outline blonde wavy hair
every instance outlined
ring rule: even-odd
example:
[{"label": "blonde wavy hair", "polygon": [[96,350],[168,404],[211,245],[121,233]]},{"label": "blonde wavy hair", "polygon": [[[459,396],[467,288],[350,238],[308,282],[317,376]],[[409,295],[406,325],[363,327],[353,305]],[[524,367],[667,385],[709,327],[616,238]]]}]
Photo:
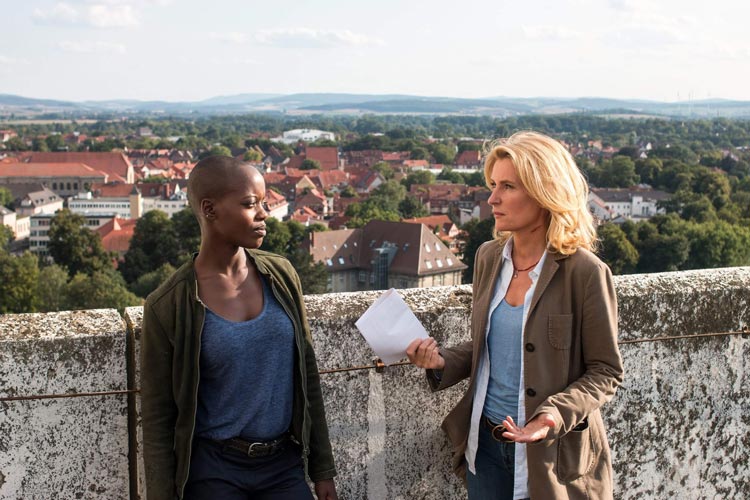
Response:
[{"label": "blonde wavy hair", "polygon": [[[569,152],[557,141],[545,135],[530,131],[520,131],[507,138],[495,140],[485,145],[484,175],[489,188],[492,170],[496,161],[507,158],[511,159],[517,174],[524,188],[533,199],[551,214],[546,236],[548,248],[566,255],[574,253],[580,247],[594,252],[597,247],[597,235],[594,220],[587,206],[589,189],[586,181]],[[503,244],[510,236],[511,232],[499,232],[494,236]]]}]

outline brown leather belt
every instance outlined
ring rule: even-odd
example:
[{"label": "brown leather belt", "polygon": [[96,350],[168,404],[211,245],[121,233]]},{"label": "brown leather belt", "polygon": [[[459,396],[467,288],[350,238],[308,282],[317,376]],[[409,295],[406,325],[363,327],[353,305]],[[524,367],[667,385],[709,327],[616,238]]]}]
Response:
[{"label": "brown leather belt", "polygon": [[513,443],[514,441],[505,437],[501,434],[507,430],[502,423],[498,424],[495,423],[485,416],[482,416],[481,421],[482,425],[489,429],[491,435],[496,441],[504,443]]},{"label": "brown leather belt", "polygon": [[251,458],[257,458],[269,456],[277,452],[285,443],[289,438],[289,434],[285,434],[275,440],[264,442],[251,442],[238,438],[232,438],[225,440],[213,440],[217,443],[222,445],[226,448],[229,448],[238,451]]}]

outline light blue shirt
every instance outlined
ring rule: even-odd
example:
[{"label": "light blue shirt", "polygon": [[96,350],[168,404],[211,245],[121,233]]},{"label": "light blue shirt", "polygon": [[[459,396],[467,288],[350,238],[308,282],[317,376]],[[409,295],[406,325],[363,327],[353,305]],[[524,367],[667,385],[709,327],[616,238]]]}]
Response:
[{"label": "light blue shirt", "polygon": [[[476,377],[475,393],[473,402],[470,429],[465,456],[470,473],[476,474],[475,462],[478,443],[479,425],[483,410],[490,378],[490,362],[487,341],[492,314],[505,295],[512,279],[513,271],[512,254],[513,242],[511,238],[504,247],[501,268],[488,313],[487,329],[485,333],[485,341],[479,361]],[[526,456],[526,444],[515,444],[514,499],[528,498],[528,470]],[[524,328],[528,316],[528,312],[541,270],[546,259],[546,251],[529,275],[532,283],[524,298],[523,311],[523,324]],[[521,366],[518,390],[518,418],[515,422],[522,427],[526,424],[523,366],[523,356],[521,356]],[[519,346],[523,345],[523,330],[518,339]]]},{"label": "light blue shirt", "polygon": [[518,340],[521,336],[523,325],[523,304],[512,306],[503,299],[491,315],[491,324],[487,341],[490,361],[490,374],[488,388],[484,408],[484,414],[495,423],[501,423],[507,416],[511,416],[515,421],[518,417],[518,394],[521,366],[522,353],[520,344]]}]

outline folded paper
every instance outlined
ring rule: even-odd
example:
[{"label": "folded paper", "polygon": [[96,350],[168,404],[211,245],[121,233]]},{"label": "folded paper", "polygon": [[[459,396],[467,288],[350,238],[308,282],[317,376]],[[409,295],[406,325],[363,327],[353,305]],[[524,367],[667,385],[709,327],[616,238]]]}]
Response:
[{"label": "folded paper", "polygon": [[406,348],[415,338],[423,339],[429,337],[428,333],[397,291],[392,288],[383,293],[365,312],[355,323],[358,328],[372,349],[386,365],[394,363],[406,357]]}]

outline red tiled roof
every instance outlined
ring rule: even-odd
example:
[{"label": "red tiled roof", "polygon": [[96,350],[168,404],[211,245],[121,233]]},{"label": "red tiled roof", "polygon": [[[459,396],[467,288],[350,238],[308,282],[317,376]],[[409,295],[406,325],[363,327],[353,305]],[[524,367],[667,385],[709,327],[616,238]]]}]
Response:
[{"label": "red tiled roof", "polygon": [[333,186],[348,184],[349,176],[346,172],[338,170],[332,170],[330,171],[324,171],[319,173],[318,177],[322,188],[327,189]]},{"label": "red tiled roof", "polygon": [[110,181],[118,180],[122,182],[127,182],[129,172],[132,172],[132,165],[129,160],[123,153],[111,152],[33,152],[30,157],[29,163],[83,163],[95,169],[106,173],[109,177]]},{"label": "red tiled roof", "polygon": [[91,187],[91,191],[96,198],[102,197],[111,198],[125,198],[129,197],[133,189],[134,184],[122,183],[94,183]]},{"label": "red tiled roof", "polygon": [[338,169],[338,149],[335,147],[317,147],[307,146],[305,153],[307,159],[318,161],[321,165],[321,169],[325,171],[330,170]]},{"label": "red tiled roof", "polygon": [[96,229],[96,232],[100,234],[102,241],[102,245],[106,251],[115,252],[123,254],[129,249],[130,242],[133,236],[134,230],[138,219],[120,219],[115,217],[105,224]]},{"label": "red tiled roof", "polygon": [[469,166],[477,166],[481,165],[481,152],[479,151],[466,150],[458,154],[454,160],[454,165]]},{"label": "red tiled roof", "polygon": [[306,156],[302,155],[293,155],[286,164],[286,168],[288,168],[299,169],[304,161]]},{"label": "red tiled roof", "polygon": [[14,163],[6,163],[0,164],[0,176],[9,177],[100,177],[106,180],[108,175],[82,163],[26,163],[16,162]]}]

